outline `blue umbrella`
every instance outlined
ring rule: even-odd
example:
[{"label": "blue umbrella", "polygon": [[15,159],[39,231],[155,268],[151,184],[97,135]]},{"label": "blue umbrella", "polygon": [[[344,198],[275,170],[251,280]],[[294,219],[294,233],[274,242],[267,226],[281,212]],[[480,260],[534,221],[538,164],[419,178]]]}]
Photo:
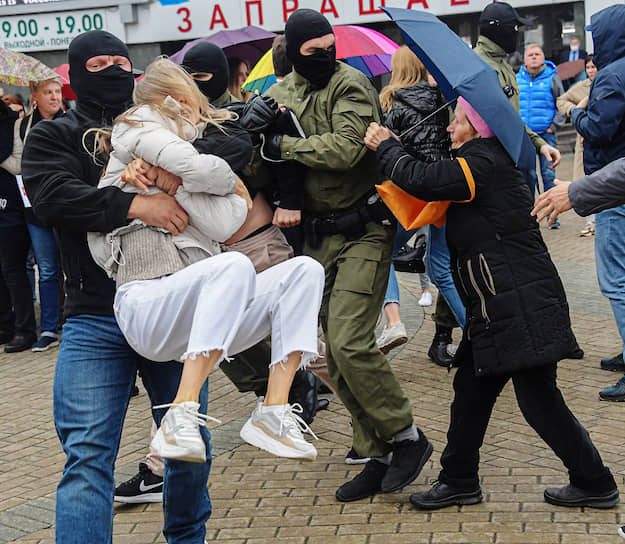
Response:
[{"label": "blue umbrella", "polygon": [[416,54],[436,80],[442,92],[448,100],[453,101],[460,95],[469,102],[487,123],[515,163],[522,169],[535,168],[536,152],[526,132],[525,125],[503,91],[496,72],[472,50],[436,16],[425,12],[396,8],[382,8],[397,24],[411,50]]}]

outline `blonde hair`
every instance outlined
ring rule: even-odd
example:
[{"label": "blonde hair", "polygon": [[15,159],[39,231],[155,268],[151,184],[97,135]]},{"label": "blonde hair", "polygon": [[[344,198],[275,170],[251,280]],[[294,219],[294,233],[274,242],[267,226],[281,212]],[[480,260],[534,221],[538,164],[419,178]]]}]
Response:
[{"label": "blonde hair", "polygon": [[394,94],[397,89],[414,85],[423,80],[427,80],[427,71],[424,65],[414,53],[406,46],[401,46],[393,55],[391,61],[392,75],[389,84],[383,88],[380,94],[380,103],[383,109],[388,112],[390,111],[393,103]]},{"label": "blonde hair", "polygon": [[59,85],[62,90],[62,86],[60,78],[52,78],[47,80],[33,81],[29,82],[29,87],[31,94],[37,93],[39,91],[49,83],[55,83]]},{"label": "blonde hair", "polygon": [[[141,123],[131,118],[137,109],[146,105],[173,123],[178,135],[182,135],[184,126],[190,122],[182,116],[180,105],[174,101],[166,100],[168,96],[175,99],[183,97],[190,103],[191,107],[199,109],[200,120],[218,127],[225,121],[236,119],[236,115],[227,110],[218,110],[212,107],[195,82],[184,69],[166,57],[159,57],[146,68],[144,76],[137,84],[133,93],[133,98],[135,105],[115,119],[114,123],[123,122],[136,127]],[[111,128],[97,128],[86,131],[83,136],[83,147],[97,163],[96,154],[103,154],[107,159],[111,149]],[[91,133],[95,133],[95,146],[93,150],[88,149],[85,142],[85,137]]]},{"label": "blonde hair", "polygon": [[534,49],[535,48],[539,49],[541,53],[544,57],[544,51],[542,47],[537,43],[531,43],[525,46],[524,57],[527,56],[528,53],[530,49]]}]

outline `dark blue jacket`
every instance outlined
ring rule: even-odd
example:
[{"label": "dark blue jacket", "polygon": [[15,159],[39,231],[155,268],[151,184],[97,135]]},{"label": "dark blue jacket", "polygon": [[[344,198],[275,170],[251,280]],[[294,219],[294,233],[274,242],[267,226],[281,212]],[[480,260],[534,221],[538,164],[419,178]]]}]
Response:
[{"label": "dark blue jacket", "polygon": [[586,111],[578,108],[572,110],[571,118],[576,130],[584,139],[584,167],[587,175],[617,159],[625,156],[625,5],[619,4],[603,9],[591,17],[591,24],[594,46],[594,64],[598,67],[598,72],[591,86],[588,106]]}]

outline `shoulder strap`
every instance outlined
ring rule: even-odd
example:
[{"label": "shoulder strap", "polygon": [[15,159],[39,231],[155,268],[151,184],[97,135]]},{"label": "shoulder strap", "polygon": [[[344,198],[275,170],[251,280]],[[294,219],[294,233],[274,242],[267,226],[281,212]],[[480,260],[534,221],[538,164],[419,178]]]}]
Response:
[{"label": "shoulder strap", "polygon": [[464,203],[471,202],[475,197],[475,182],[471,171],[467,162],[465,158],[459,157],[455,160],[457,160],[463,172],[467,182],[470,192],[470,199],[459,202]]},{"label": "shoulder strap", "polygon": [[25,125],[22,121],[27,118],[24,118],[19,120],[20,125],[19,130],[20,138],[22,141],[22,143],[24,143],[26,136],[30,130],[31,129],[34,112],[27,117],[28,121]]}]

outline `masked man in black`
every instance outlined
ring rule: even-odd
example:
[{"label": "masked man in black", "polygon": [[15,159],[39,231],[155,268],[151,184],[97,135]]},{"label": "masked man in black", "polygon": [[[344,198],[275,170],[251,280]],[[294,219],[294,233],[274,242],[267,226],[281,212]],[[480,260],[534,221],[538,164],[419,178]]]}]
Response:
[{"label": "masked man in black", "polygon": [[[57,490],[56,515],[56,541],[63,544],[109,544],[112,540],[113,496],[114,487],[113,470],[128,402],[138,368],[153,405],[167,404],[174,398],[182,370],[180,362],[154,363],[139,356],[128,346],[113,316],[114,283],[92,260],[86,241],[87,231],[109,232],[135,218],[177,234],[187,228],[188,216],[174,199],[163,193],[153,196],[130,194],[114,188],[96,189],[104,165],[93,153],[94,137],[84,133],[89,129],[108,125],[131,104],[134,81],[127,47],[113,35],[103,31],[92,31],[73,39],[68,52],[71,85],[77,96],[77,109],[56,120],[40,122],[31,132],[23,152],[22,173],[35,214],[55,230],[59,240],[66,280],[65,326],[54,380],[54,417],[56,429],[67,458],[65,468]],[[210,468],[210,453],[206,463],[166,461],[164,495],[164,535],[169,543],[202,544],[205,536],[205,523],[210,516],[211,506],[206,486]],[[206,413],[207,389],[205,385],[200,398],[201,412]],[[167,409],[152,410],[157,425]],[[201,428],[208,452],[208,432]]]}]

